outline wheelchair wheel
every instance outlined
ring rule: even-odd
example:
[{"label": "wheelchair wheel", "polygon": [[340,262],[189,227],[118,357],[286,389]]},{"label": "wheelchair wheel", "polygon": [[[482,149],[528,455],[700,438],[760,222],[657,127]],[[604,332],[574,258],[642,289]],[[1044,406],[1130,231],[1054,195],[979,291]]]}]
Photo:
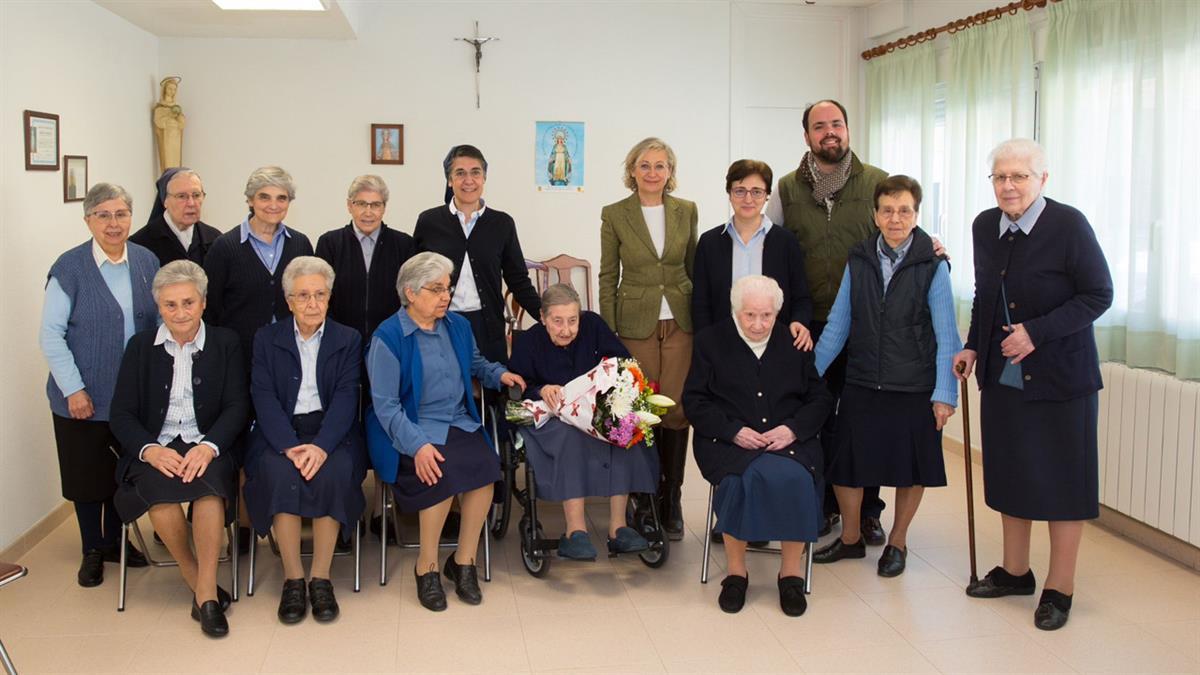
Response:
[{"label": "wheelchair wheel", "polygon": [[551,563],[550,558],[534,550],[534,540],[544,538],[544,531],[539,521],[535,526],[528,518],[522,518],[520,525],[522,563],[528,573],[537,578],[542,578],[548,573]]},{"label": "wheelchair wheel", "polygon": [[647,539],[650,548],[639,553],[639,557],[644,564],[651,568],[658,568],[663,566],[669,558],[670,543],[663,528],[650,516],[641,519],[638,525],[639,532]]}]

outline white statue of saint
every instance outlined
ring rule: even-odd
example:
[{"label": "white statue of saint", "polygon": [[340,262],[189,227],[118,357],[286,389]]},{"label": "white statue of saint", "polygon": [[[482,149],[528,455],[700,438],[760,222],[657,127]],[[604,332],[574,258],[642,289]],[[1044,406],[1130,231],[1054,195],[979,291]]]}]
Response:
[{"label": "white statue of saint", "polygon": [[154,105],[152,118],[157,144],[160,173],[169,168],[182,166],[182,153],[183,131],[187,121],[181,107],[175,102],[181,77],[172,76],[163,79],[160,83],[161,93],[160,100]]}]

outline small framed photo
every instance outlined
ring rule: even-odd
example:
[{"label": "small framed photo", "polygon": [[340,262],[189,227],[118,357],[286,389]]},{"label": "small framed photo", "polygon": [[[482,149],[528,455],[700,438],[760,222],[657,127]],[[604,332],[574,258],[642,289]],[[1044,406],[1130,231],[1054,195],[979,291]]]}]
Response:
[{"label": "small framed photo", "polygon": [[23,117],[24,125],[25,169],[30,170],[58,171],[60,167],[59,158],[59,116],[54,114],[25,110]]},{"label": "small framed photo", "polygon": [[403,165],[403,124],[371,124],[371,164],[384,164]]},{"label": "small framed photo", "polygon": [[63,155],[64,168],[63,179],[63,198],[65,203],[83,201],[89,188],[88,179],[88,161],[86,156],[79,156]]}]

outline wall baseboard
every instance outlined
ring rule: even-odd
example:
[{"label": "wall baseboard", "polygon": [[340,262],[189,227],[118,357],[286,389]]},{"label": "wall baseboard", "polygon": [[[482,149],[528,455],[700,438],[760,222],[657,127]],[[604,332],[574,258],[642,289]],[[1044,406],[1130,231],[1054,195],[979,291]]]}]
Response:
[{"label": "wall baseboard", "polygon": [[[1200,548],[1102,504],[1100,504],[1100,517],[1094,523],[1115,534],[1126,537],[1152,551],[1167,557],[1191,569],[1200,571]],[[943,436],[943,449],[963,457],[963,443],[955,439]],[[972,463],[982,465],[982,456],[980,450],[972,447]]]},{"label": "wall baseboard", "polygon": [[0,551],[0,559],[9,562],[15,562],[31,550],[74,513],[72,504],[68,501],[63,501],[48,514],[6,548]]}]

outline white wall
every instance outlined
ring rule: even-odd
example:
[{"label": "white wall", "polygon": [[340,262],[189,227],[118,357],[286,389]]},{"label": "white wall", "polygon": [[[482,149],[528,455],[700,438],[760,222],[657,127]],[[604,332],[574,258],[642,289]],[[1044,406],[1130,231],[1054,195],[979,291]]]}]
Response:
[{"label": "white wall", "polygon": [[87,155],[90,184],[103,181],[123,184],[134,196],[135,219],[149,213],[154,177],[153,142],[148,121],[157,79],[158,39],[90,2],[33,2],[6,0],[0,3],[0,157],[0,314],[5,318],[0,343],[0,550],[8,545],[61,502],[56,455],[44,387],[48,370],[36,344],[45,276],[58,254],[88,238],[80,203],[62,203],[63,172],[24,171],[21,115],[26,108],[60,115],[60,154]]}]

